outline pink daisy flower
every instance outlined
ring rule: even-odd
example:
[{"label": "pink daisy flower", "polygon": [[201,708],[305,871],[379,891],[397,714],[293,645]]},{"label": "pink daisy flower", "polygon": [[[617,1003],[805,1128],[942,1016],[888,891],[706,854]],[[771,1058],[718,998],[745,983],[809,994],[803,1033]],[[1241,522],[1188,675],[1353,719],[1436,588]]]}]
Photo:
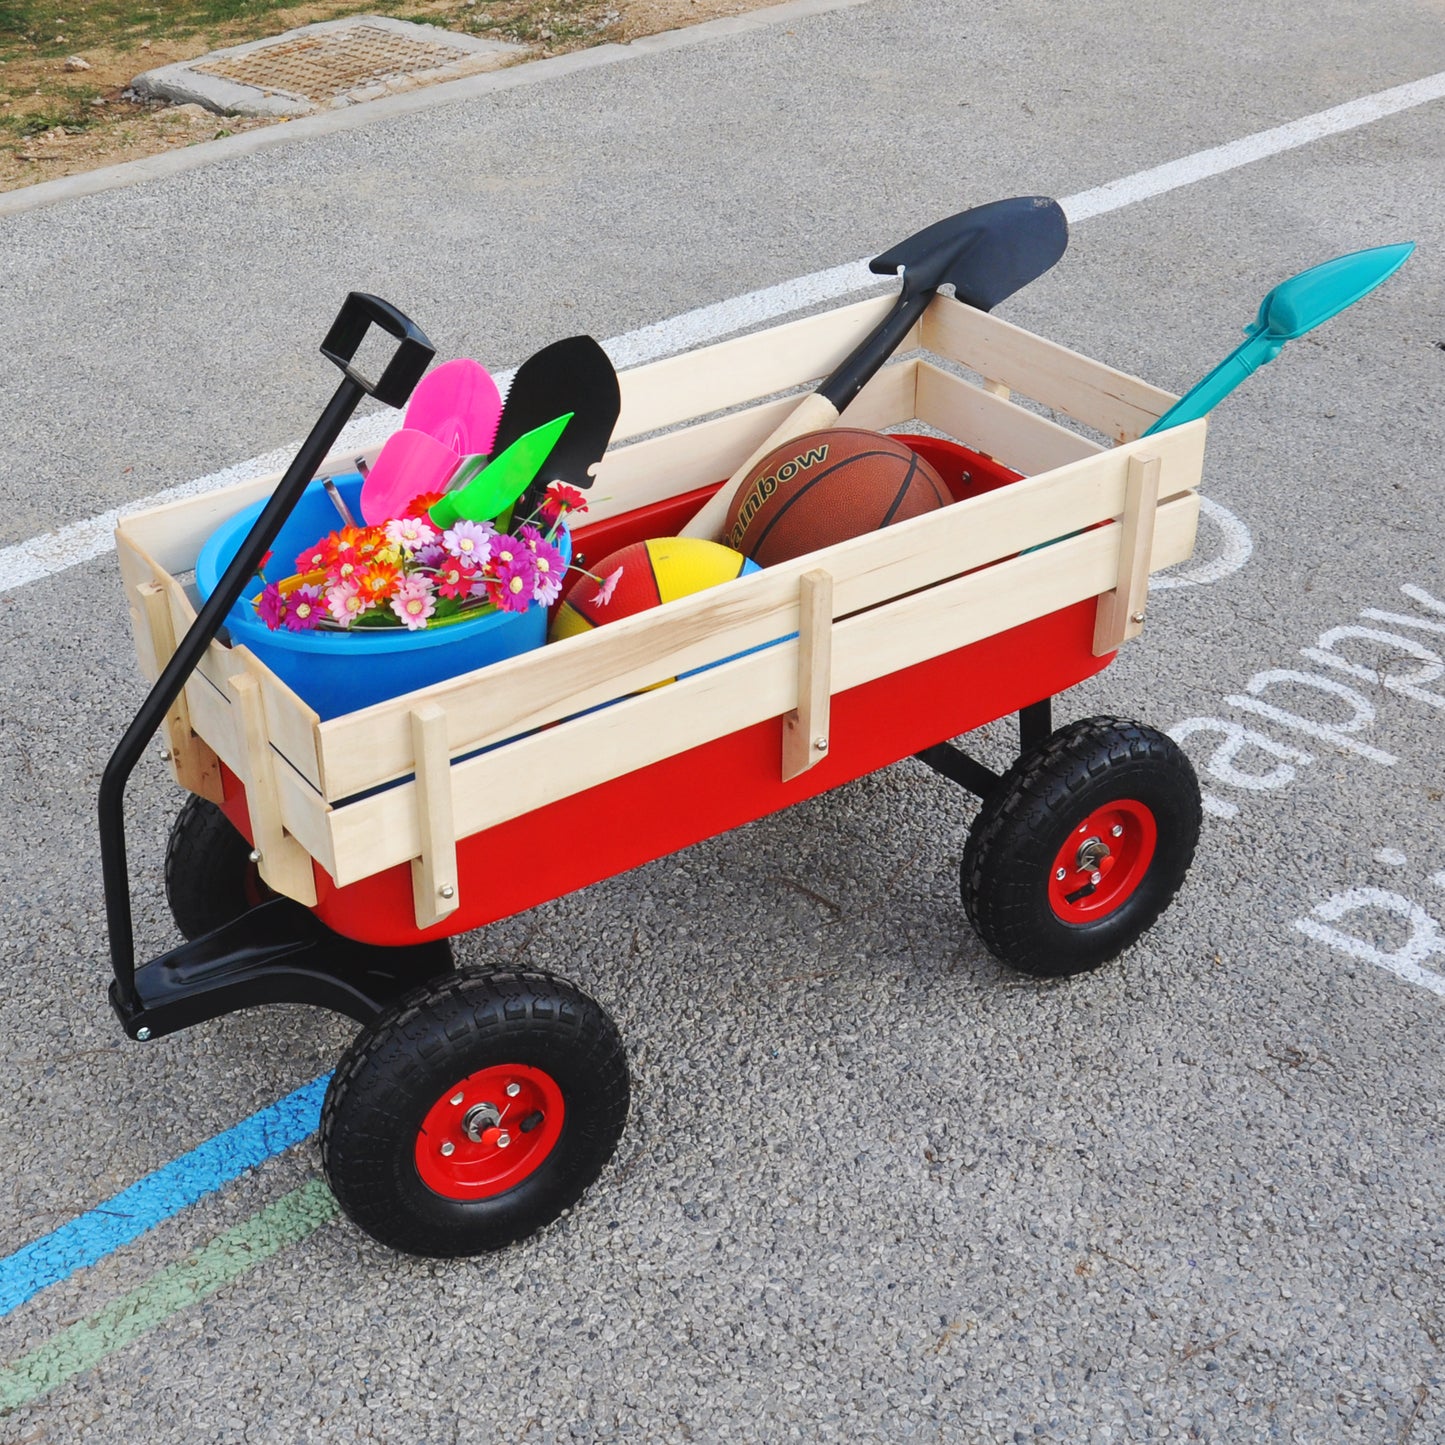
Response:
[{"label": "pink daisy flower", "polygon": [[277,583],[273,582],[266,585],[259,595],[256,604],[258,616],[270,630],[277,630],[286,618],[287,610],[286,600]]},{"label": "pink daisy flower", "polygon": [[550,606],[560,594],[567,566],[560,550],[539,536],[531,548],[536,577],[534,599],[545,606]]},{"label": "pink daisy flower", "polygon": [[537,571],[530,553],[514,544],[513,554],[495,564],[492,590],[497,605],[506,611],[525,612],[532,602],[537,582]]},{"label": "pink daisy flower", "polygon": [[287,599],[288,609],[283,619],[285,627],[294,632],[315,630],[323,614],[321,589],[312,585],[304,585],[292,591]]},{"label": "pink daisy flower", "polygon": [[334,621],[343,627],[349,627],[370,605],[354,583],[349,582],[327,588],[326,603],[329,612]]},{"label": "pink daisy flower", "polygon": [[415,554],[420,550],[438,541],[438,533],[428,520],[418,517],[403,517],[386,522],[385,531],[388,540],[409,554]]},{"label": "pink daisy flower", "polygon": [[447,553],[454,557],[467,560],[479,566],[487,562],[491,556],[496,533],[491,524],[460,521],[443,535],[442,542]]},{"label": "pink daisy flower", "polygon": [[598,593],[594,599],[595,605],[604,606],[609,603],[623,574],[624,568],[620,566],[601,582]]},{"label": "pink daisy flower", "polygon": [[434,615],[436,608],[435,599],[428,579],[420,576],[412,576],[404,579],[397,587],[391,599],[392,609],[408,630],[419,630],[425,627],[427,620]]}]

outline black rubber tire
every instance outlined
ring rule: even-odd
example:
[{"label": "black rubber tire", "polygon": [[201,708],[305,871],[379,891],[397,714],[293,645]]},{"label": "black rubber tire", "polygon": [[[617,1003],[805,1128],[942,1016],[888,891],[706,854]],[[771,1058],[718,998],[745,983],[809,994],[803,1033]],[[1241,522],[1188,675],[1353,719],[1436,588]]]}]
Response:
[{"label": "black rubber tire", "polygon": [[[1063,977],[1092,970],[1121,953],[1154,924],[1182,886],[1198,842],[1203,815],[1198,780],[1188,758],[1169,736],[1142,724],[1110,717],[1095,717],[1064,726],[1010,767],[972,825],[961,863],[961,894],[967,915],[987,948],[1004,963],[1037,977]],[[1083,924],[1059,917],[1049,900],[1050,869],[1073,829],[1095,810],[1127,797],[1151,810],[1157,830],[1154,854],[1138,884],[1111,912]]]},{"label": "black rubber tire", "polygon": [[251,845],[217,805],[194,794],[188,797],[172,825],[165,857],[165,889],[170,911],[179,931],[188,940],[195,939],[236,918],[274,894],[261,880],[256,865],[250,861]]},{"label": "black rubber tire", "polygon": [[[545,973],[452,974],[417,990],[363,1029],[341,1060],[327,1089],[321,1121],[321,1161],[341,1209],[358,1227],[389,1248],[416,1255],[444,1258],[478,1254],[514,1243],[550,1223],[593,1183],[616,1150],[628,1113],[630,1084],[624,1046],[614,1023],[602,1007],[573,985]],[[561,1089],[565,1110],[561,1134],[536,1170],[501,1195],[461,1201],[436,1192],[423,1181],[414,1158],[419,1129],[428,1111],[457,1080],[495,1064],[523,1064],[546,1071]]]}]

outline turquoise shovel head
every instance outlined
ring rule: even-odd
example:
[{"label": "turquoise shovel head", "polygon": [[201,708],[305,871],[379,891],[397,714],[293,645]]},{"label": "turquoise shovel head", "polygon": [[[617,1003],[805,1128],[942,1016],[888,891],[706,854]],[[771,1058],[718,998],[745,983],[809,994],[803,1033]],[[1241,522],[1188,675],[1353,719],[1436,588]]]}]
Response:
[{"label": "turquoise shovel head", "polygon": [[1245,328],[1246,341],[1192,388],[1143,434],[1149,435],[1202,417],[1252,373],[1278,355],[1286,343],[1302,336],[1355,303],[1392,275],[1416,248],[1412,242],[1371,248],[1341,256],[1306,270],[1275,287],[1262,301],[1255,321]]}]

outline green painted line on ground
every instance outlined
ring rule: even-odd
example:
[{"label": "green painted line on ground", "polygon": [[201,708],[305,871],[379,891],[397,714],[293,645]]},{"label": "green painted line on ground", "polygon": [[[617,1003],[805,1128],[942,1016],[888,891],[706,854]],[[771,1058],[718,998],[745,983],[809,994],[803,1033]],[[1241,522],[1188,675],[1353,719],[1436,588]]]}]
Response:
[{"label": "green painted line on ground", "polygon": [[132,1343],[180,1311],[190,1307],[290,1245],[300,1242],[338,1215],[338,1207],[323,1180],[316,1179],[287,1194],[248,1219],[221,1234],[185,1261],[166,1267],[148,1281],[89,1318],[72,1325],[24,1357],[0,1369],[0,1414],[29,1403]]}]

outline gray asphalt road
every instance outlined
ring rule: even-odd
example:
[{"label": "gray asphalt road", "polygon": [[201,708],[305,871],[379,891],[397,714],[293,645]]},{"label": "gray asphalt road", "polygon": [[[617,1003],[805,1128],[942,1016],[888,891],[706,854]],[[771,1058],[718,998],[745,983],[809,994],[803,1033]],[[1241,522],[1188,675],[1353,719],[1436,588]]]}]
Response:
[{"label": "gray asphalt road", "polygon": [[[1399,278],[1250,381],[1212,421],[1206,492],[1249,532],[1252,559],[1216,582],[1158,592],[1144,640],[1059,705],[1062,718],[1117,712],[1183,733],[1211,801],[1202,850],[1180,901],[1137,947],[1098,974],[1054,987],[1016,978],[988,957],[962,916],[955,872],[974,805],[913,762],[462,940],[462,957],[557,969],[615,1013],[632,1053],[634,1109],[618,1158],[577,1211],[525,1246],[482,1261],[436,1264],[390,1256],[340,1221],[326,1224],[108,1355],[0,1420],[8,1440],[1138,1440],[1445,1441],[1440,1157],[1445,956],[1441,673],[1397,641],[1445,652],[1442,112],[1438,101],[1082,223],[1056,271],[1000,308],[1009,319],[1177,390],[1223,355],[1270,285],[1319,258],[1388,240],[1421,242]],[[1021,191],[1067,195],[1445,68],[1440,6],[1402,1],[1153,13],[1101,0],[1069,9],[1023,0],[974,11],[933,0],[879,0],[269,151],[0,221],[0,353],[6,356],[0,545],[14,543],[298,439],[331,389],[315,348],[345,289],[379,291],[418,318],[441,348],[501,366],[578,329],[603,337],[870,253],[961,206]],[[141,695],[112,557],[0,596],[5,922],[0,950],[0,1220],[10,1249],[41,1235],[333,1065],[350,1027],[299,1009],[244,1015],[142,1048],[124,1043],[110,1015],[92,814],[99,769]],[[0,1319],[0,1361],[19,1361],[317,1177],[314,1140],[284,1154]],[[139,945],[146,956],[175,941],[159,890],[164,833],[179,800],[157,762],[144,763],[130,794]],[[977,748],[1001,764],[1011,729],[993,725]],[[1300,652],[1333,650],[1365,679]]]}]

